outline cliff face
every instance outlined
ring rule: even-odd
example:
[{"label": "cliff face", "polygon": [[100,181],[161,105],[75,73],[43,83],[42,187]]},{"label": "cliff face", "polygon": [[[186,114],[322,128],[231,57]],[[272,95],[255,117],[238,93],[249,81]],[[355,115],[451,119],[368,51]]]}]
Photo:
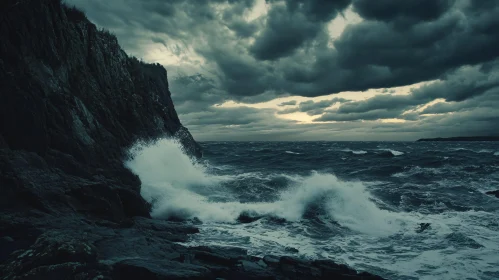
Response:
[{"label": "cliff face", "polygon": [[38,211],[53,214],[78,212],[118,222],[135,215],[148,216],[149,206],[140,196],[140,180],[123,166],[126,150],[138,139],[150,139],[161,136],[175,136],[182,142],[187,152],[195,156],[201,156],[200,148],[186,128],[182,126],[176,113],[169,91],[166,70],[160,65],[146,64],[128,56],[119,46],[116,38],[107,32],[98,29],[79,11],[61,4],[59,0],[5,0],[0,3],[0,108],[0,182],[2,189],[0,208],[7,214],[7,210]]},{"label": "cliff face", "polygon": [[[3,144],[13,149],[23,149],[45,155],[52,149],[71,155],[83,163],[92,165],[121,159],[123,148],[129,146],[134,140],[154,137],[166,134],[172,136],[183,128],[177,116],[169,92],[166,71],[162,66],[142,63],[136,59],[128,57],[118,44],[117,39],[106,31],[99,31],[80,11],[62,6],[58,1],[18,1],[9,0],[3,3],[0,33],[2,39],[0,43],[0,118],[0,132]],[[189,133],[183,133],[185,145],[191,148],[190,152],[199,156],[200,152]]]}]

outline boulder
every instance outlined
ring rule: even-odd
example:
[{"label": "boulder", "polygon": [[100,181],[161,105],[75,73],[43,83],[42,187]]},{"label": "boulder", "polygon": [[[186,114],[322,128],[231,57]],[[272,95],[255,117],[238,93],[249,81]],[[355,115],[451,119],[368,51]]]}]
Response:
[{"label": "boulder", "polygon": [[495,191],[490,191],[486,192],[486,194],[494,196],[498,198],[499,198],[499,190],[493,190]]},{"label": "boulder", "polygon": [[55,277],[62,279],[68,279],[84,273],[88,273],[92,270],[98,268],[96,248],[91,243],[84,239],[75,239],[74,236],[68,236],[56,231],[49,231],[40,236],[33,245],[26,249],[17,251],[10,256],[0,268],[3,272],[4,279],[13,279],[17,278],[28,279],[55,279]]},{"label": "boulder", "polygon": [[213,279],[214,277],[208,269],[201,266],[183,263],[154,259],[128,259],[119,262],[113,265],[113,271],[112,273],[113,279],[133,280],[138,279],[149,279],[153,280],[174,279]]}]

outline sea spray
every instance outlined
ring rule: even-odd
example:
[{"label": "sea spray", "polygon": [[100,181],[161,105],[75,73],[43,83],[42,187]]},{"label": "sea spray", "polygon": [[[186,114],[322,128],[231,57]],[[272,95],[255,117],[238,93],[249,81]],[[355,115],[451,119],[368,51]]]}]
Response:
[{"label": "sea spray", "polygon": [[[373,201],[370,194],[362,182],[348,182],[342,181],[332,174],[325,174],[314,172],[307,176],[298,176],[290,177],[290,185],[278,195],[278,199],[271,202],[243,203],[239,202],[224,185],[240,177],[256,176],[260,174],[242,174],[230,176],[221,176],[209,174],[206,167],[187,156],[182,150],[181,145],[172,139],[161,139],[148,144],[140,142],[131,149],[131,159],[126,162],[126,166],[139,176],[142,182],[141,195],[153,205],[152,216],[156,218],[172,219],[184,219],[196,217],[204,221],[235,222],[241,213],[253,213],[260,216],[273,216],[285,219],[289,221],[299,221],[311,205],[317,205],[332,219],[353,230],[373,234],[387,234],[395,232],[400,229],[395,224],[401,218],[387,210],[379,209]],[[212,198],[216,196],[225,198],[220,201]]]},{"label": "sea spray", "polygon": [[[143,180],[142,193],[154,206],[152,216],[160,219],[197,217],[204,222],[199,225],[200,233],[193,236],[186,246],[212,245],[241,247],[248,250],[251,255],[262,256],[269,254],[301,256],[311,258],[328,258],[345,263],[362,270],[374,269],[387,279],[495,279],[499,272],[495,264],[499,261],[498,253],[497,215],[499,200],[483,194],[483,189],[497,185],[497,157],[492,153],[480,153],[456,152],[446,143],[433,144],[400,142],[390,144],[337,142],[278,143],[268,142],[243,143],[239,142],[201,142],[206,156],[202,161],[192,160],[183,154],[180,145],[165,140],[136,146],[127,165]],[[462,144],[466,149],[499,151],[493,142],[477,148],[470,144]],[[430,227],[423,232],[417,233],[420,223],[429,223]],[[384,148],[406,153],[397,157],[390,151],[380,152]],[[369,151],[364,156],[340,150]],[[441,161],[446,156],[450,161],[445,165],[432,163]],[[242,214],[250,214],[249,219],[237,219]],[[284,151],[299,151],[300,155],[288,154]],[[465,177],[462,170],[468,170]]]},{"label": "sea spray", "polygon": [[210,176],[205,171],[205,166],[196,162],[184,153],[181,144],[174,140],[170,139],[160,139],[150,143],[139,142],[130,149],[130,158],[125,164],[127,167],[140,177],[142,183],[141,194],[144,198],[153,205],[152,216],[158,218],[187,218],[203,210],[204,206],[209,205],[207,198],[204,194],[220,191],[217,187],[221,181],[228,179],[222,176]]},{"label": "sea spray", "polygon": [[340,151],[344,152],[348,152],[353,154],[360,155],[367,154],[367,151],[359,150],[344,149]]}]

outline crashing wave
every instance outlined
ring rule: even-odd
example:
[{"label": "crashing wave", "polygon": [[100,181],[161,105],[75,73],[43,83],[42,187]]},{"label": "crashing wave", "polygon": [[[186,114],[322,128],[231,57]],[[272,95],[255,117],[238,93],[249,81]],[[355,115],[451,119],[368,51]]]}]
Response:
[{"label": "crashing wave", "polygon": [[[397,221],[399,217],[396,213],[378,208],[362,182],[354,182],[342,181],[332,174],[325,174],[314,172],[308,176],[300,176],[288,177],[292,180],[287,189],[280,192],[277,199],[271,202],[242,203],[237,200],[235,196],[231,197],[230,191],[223,187],[223,183],[235,180],[240,176],[218,176],[209,174],[205,166],[198,163],[183,153],[180,144],[168,139],[162,139],[149,144],[138,144],[131,149],[131,159],[126,162],[126,166],[139,176],[142,182],[141,195],[153,205],[151,214],[154,218],[167,219],[187,219],[195,217],[207,222],[224,222],[233,223],[239,220],[249,221],[264,216],[268,216],[280,218],[290,221],[299,221],[314,207],[318,207],[328,216],[342,225],[356,231],[375,234],[398,231]],[[220,201],[214,200],[216,196],[224,196],[224,200]]]},{"label": "crashing wave", "polygon": [[351,152],[353,154],[360,155],[367,154],[367,151],[359,150],[358,150],[345,149],[340,151],[345,152]]},{"label": "crashing wave", "polygon": [[399,156],[404,154],[404,152],[394,150],[388,149],[386,149],[384,150],[389,152],[394,156]]}]

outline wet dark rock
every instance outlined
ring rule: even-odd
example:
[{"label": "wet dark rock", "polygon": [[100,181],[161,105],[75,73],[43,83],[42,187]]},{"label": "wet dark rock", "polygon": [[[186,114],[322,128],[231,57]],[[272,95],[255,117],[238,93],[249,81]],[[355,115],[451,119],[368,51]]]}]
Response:
[{"label": "wet dark rock", "polygon": [[416,231],[417,233],[421,233],[430,228],[431,224],[432,223],[420,223],[419,226],[420,227],[416,229]]},{"label": "wet dark rock", "polygon": [[31,246],[26,250],[17,251],[10,256],[1,267],[5,279],[25,278],[42,279],[59,275],[73,275],[75,276],[84,270],[86,271],[92,264],[97,268],[97,255],[96,248],[90,243],[83,239],[78,239],[73,236],[67,236],[58,232],[51,231],[44,234]]},{"label": "wet dark rock", "polygon": [[119,262],[113,265],[113,270],[112,275],[114,279],[129,279],[131,280],[140,279],[213,279],[213,275],[207,268],[200,266],[190,264],[152,259],[127,259]]},{"label": "wet dark rock", "polygon": [[[344,279],[345,275],[367,280],[370,274],[359,274],[345,266],[329,262],[314,262],[286,257],[266,256],[262,258],[248,256],[246,250],[213,246],[186,247],[181,244],[200,231],[196,226],[200,221],[181,221],[152,220],[149,213],[152,206],[140,196],[141,180],[123,165],[129,147],[137,140],[153,140],[159,137],[176,137],[188,154],[198,158],[203,152],[178,118],[169,93],[166,69],[157,64],[147,64],[128,56],[120,47],[116,38],[108,32],[100,30],[80,11],[63,5],[57,0],[22,1],[5,0],[0,2],[0,183],[0,279],[279,279]],[[240,222],[252,222],[256,217],[249,215]]]},{"label": "wet dark rock", "polygon": [[317,260],[313,262],[313,265],[321,269],[322,273],[327,276],[328,275],[357,275],[357,272],[349,267],[343,264],[338,264],[332,261],[328,260]]},{"label": "wet dark rock", "polygon": [[257,213],[245,211],[245,212],[240,213],[240,214],[237,219],[238,222],[241,223],[251,223],[256,221],[262,218],[262,216],[257,214]]},{"label": "wet dark rock", "polygon": [[[187,152],[194,156],[202,155],[199,146],[178,118],[169,93],[166,69],[157,64],[145,64],[134,58],[128,57],[118,44],[117,39],[107,31],[101,31],[84,16],[73,17],[77,10],[61,5],[60,1],[23,1],[7,0],[2,2],[0,35],[5,39],[0,44],[0,143],[3,152],[0,156],[1,182],[7,185],[7,195],[2,197],[1,202],[16,207],[34,207],[45,212],[50,212],[61,207],[52,202],[64,203],[74,210],[105,216],[110,220],[119,220],[124,217],[137,215],[148,216],[150,206],[139,196],[140,180],[123,166],[122,162],[127,156],[127,148],[137,140],[152,139],[165,136],[177,136]],[[45,202],[48,195],[51,202]]]},{"label": "wet dark rock", "polygon": [[277,267],[279,263],[279,257],[275,256],[267,255],[263,257],[263,260],[268,266],[273,267]]},{"label": "wet dark rock", "polygon": [[199,251],[194,253],[194,255],[195,259],[199,260],[202,262],[207,263],[211,263],[223,266],[231,266],[236,264],[238,259],[234,259],[229,257],[222,254],[213,253],[204,251]]},{"label": "wet dark rock", "polygon": [[298,249],[291,247],[286,247],[285,250],[286,252],[293,253],[298,253],[299,251]]},{"label": "wet dark rock", "polygon": [[200,218],[195,217],[191,219],[190,222],[195,225],[200,225],[204,223],[199,219]]},{"label": "wet dark rock", "polygon": [[12,237],[8,236],[3,236],[5,237],[0,238],[0,242],[8,243],[13,242],[14,242],[14,239]]},{"label": "wet dark rock", "polygon": [[161,220],[156,220],[140,217],[134,217],[134,226],[138,228],[145,229],[151,229],[151,230],[165,233],[166,232],[174,234],[192,234],[199,233],[199,229],[194,226],[186,224],[178,224],[165,221]]},{"label": "wet dark rock", "polygon": [[486,194],[495,196],[495,197],[499,198],[499,190],[494,190],[496,191],[490,191],[486,192]]},{"label": "wet dark rock", "polygon": [[283,218],[273,216],[269,216],[267,219],[268,221],[273,223],[282,225],[283,224],[287,223],[287,220]]},{"label": "wet dark rock", "polygon": [[246,258],[247,251],[243,249],[239,248],[218,247],[214,246],[210,247],[202,246],[200,247],[195,247],[191,248],[194,253],[194,259],[203,263],[208,263],[223,266],[235,266],[240,259]]}]

